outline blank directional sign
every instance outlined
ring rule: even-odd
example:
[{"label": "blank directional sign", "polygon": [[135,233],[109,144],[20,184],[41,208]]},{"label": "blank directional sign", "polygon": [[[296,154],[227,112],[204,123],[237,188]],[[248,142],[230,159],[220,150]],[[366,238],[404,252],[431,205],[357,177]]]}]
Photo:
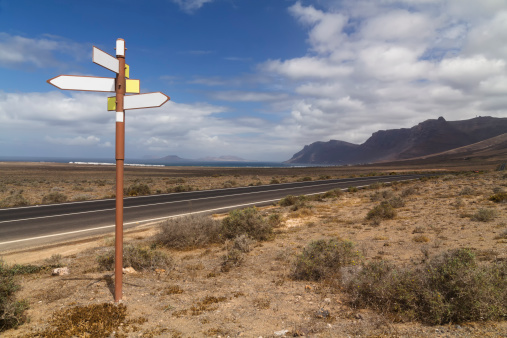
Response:
[{"label": "blank directional sign", "polygon": [[[160,92],[155,92],[151,93],[147,93],[135,95],[124,96],[124,110],[137,109],[146,108],[159,107],[166,103],[170,98],[166,95]],[[108,97],[108,111],[116,111],[116,97]]]},{"label": "blank directional sign", "polygon": [[119,60],[105,52],[95,47],[93,47],[92,57],[92,61],[97,64],[116,73],[119,73]]},{"label": "blank directional sign", "polygon": [[[115,79],[113,78],[96,77],[88,76],[61,75],[46,81],[59,89],[66,90],[92,91],[105,92],[115,92]],[[128,79],[126,81],[126,93],[140,93],[140,80]]]}]

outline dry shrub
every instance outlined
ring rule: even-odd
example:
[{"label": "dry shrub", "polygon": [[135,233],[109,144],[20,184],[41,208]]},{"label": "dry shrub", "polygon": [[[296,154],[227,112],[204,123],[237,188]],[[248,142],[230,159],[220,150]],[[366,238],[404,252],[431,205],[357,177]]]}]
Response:
[{"label": "dry shrub", "polygon": [[59,203],[63,203],[67,201],[69,199],[68,198],[65,194],[58,192],[51,192],[43,197],[42,199],[42,203],[45,204]]},{"label": "dry shrub", "polygon": [[384,190],[382,191],[376,191],[374,194],[370,195],[370,200],[373,202],[384,200],[391,198],[395,195],[394,194],[391,190]]},{"label": "dry shrub", "polygon": [[[168,269],[172,266],[172,259],[164,252],[154,249],[148,248],[138,245],[125,245],[123,252],[123,267],[133,267],[136,271],[145,270],[153,270],[157,268]],[[97,257],[97,261],[101,269],[109,271],[114,269],[115,250],[108,250],[106,253]]]},{"label": "dry shrub", "polygon": [[324,198],[332,198],[339,197],[345,194],[344,191],[338,188],[325,192],[322,196]]},{"label": "dry shrub", "polygon": [[124,188],[124,196],[135,196],[148,195],[152,192],[151,191],[148,185],[139,183],[136,183],[126,188]]},{"label": "dry shrub", "polygon": [[23,193],[19,192],[11,195],[0,201],[0,207],[3,208],[16,207],[27,206],[31,203],[21,194]]},{"label": "dry shrub", "polygon": [[396,215],[396,211],[394,209],[392,205],[385,201],[383,201],[383,202],[376,206],[368,212],[366,216],[366,220],[372,220],[375,224],[380,224],[381,220],[389,219],[393,219]]},{"label": "dry shrub", "polygon": [[405,189],[401,192],[401,197],[405,197],[416,194],[417,193],[417,189],[414,187],[409,187]]},{"label": "dry shrub", "polygon": [[242,209],[230,211],[227,217],[222,220],[221,233],[224,239],[232,239],[243,234],[247,234],[250,238],[261,241],[271,239],[273,232],[273,227],[259,212],[254,206],[250,208]]},{"label": "dry shrub", "polygon": [[429,242],[429,238],[427,236],[423,235],[417,235],[412,238],[412,241],[418,243],[422,243]]},{"label": "dry shrub", "polygon": [[103,303],[101,304],[94,304],[86,306],[78,306],[67,309],[60,310],[54,313],[49,323],[50,327],[42,331],[36,332],[34,336],[41,337],[97,337],[109,337],[121,326],[126,323],[127,307],[123,304],[115,305],[111,303]]},{"label": "dry shrub", "polygon": [[29,307],[26,301],[17,301],[15,298],[15,294],[19,287],[19,286],[14,279],[15,272],[0,259],[0,332],[16,327],[26,321],[25,310]]},{"label": "dry shrub", "polygon": [[178,218],[172,218],[160,224],[160,232],[155,238],[155,242],[170,248],[182,250],[186,250],[195,248],[204,247],[212,243],[217,243],[222,241],[222,237],[220,236],[221,226],[220,221],[216,220],[209,216],[203,215],[192,215]]},{"label": "dry shrub", "polygon": [[349,293],[351,304],[355,307],[369,307],[390,315],[396,320],[418,320],[432,325],[448,323],[456,323],[479,320],[503,320],[507,311],[507,262],[493,263],[479,265],[471,249],[455,249],[435,257],[420,268],[399,268],[386,261],[371,262],[362,266],[349,281],[346,288]]},{"label": "dry shrub", "polygon": [[489,209],[479,209],[476,213],[471,216],[471,220],[476,221],[484,222],[488,222],[494,219],[496,215],[496,214],[495,210]]},{"label": "dry shrub", "polygon": [[327,241],[323,239],[311,242],[295,260],[292,274],[292,278],[298,280],[307,280],[316,281],[334,276],[340,272],[340,268],[344,266],[356,264],[360,257],[359,252],[354,248],[354,244],[349,241],[340,241],[333,239]]},{"label": "dry shrub", "polygon": [[496,203],[505,202],[507,202],[507,192],[498,192],[490,197],[489,200],[490,200]]}]

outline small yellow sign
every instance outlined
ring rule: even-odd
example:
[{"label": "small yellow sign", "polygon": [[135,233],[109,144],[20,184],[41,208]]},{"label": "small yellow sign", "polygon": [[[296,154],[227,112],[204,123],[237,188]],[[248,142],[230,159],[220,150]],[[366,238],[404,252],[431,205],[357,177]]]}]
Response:
[{"label": "small yellow sign", "polygon": [[126,93],[136,93],[136,94],[140,93],[140,80],[127,79],[126,82]]},{"label": "small yellow sign", "polygon": [[116,111],[116,97],[108,97],[107,100],[107,110],[110,111]]},{"label": "small yellow sign", "polygon": [[129,72],[130,68],[129,65],[125,64],[125,76],[127,79],[131,76],[129,76]]}]

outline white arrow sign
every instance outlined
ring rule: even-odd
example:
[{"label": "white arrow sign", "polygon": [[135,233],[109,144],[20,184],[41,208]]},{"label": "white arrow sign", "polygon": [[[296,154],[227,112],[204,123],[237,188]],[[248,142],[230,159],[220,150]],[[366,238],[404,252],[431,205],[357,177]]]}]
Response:
[{"label": "white arrow sign", "polygon": [[[101,92],[115,92],[115,79],[111,78],[86,76],[60,75],[56,77],[48,80],[47,82],[62,90],[96,91]],[[139,93],[139,80],[127,79],[126,82],[126,93]]]},{"label": "white arrow sign", "polygon": [[[166,103],[170,98],[166,95],[160,92],[155,92],[151,93],[148,93],[133,95],[124,96],[124,110],[139,109],[146,108],[159,107]],[[108,111],[116,111],[116,104],[115,97],[108,97]]]},{"label": "white arrow sign", "polygon": [[92,57],[92,61],[97,64],[103,67],[116,73],[119,73],[119,60],[107,53],[95,47],[93,47]]}]

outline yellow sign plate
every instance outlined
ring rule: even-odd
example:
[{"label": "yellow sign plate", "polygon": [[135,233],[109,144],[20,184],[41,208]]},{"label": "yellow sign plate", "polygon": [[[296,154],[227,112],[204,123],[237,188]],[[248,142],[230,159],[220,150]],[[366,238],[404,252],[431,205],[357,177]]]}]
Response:
[{"label": "yellow sign plate", "polygon": [[127,79],[131,76],[129,76],[129,72],[130,68],[129,65],[125,64],[125,76]]},{"label": "yellow sign plate", "polygon": [[126,82],[126,93],[136,93],[136,94],[140,93],[140,80],[127,79]]},{"label": "yellow sign plate", "polygon": [[108,97],[107,100],[107,110],[110,111],[116,111],[116,97]]}]

